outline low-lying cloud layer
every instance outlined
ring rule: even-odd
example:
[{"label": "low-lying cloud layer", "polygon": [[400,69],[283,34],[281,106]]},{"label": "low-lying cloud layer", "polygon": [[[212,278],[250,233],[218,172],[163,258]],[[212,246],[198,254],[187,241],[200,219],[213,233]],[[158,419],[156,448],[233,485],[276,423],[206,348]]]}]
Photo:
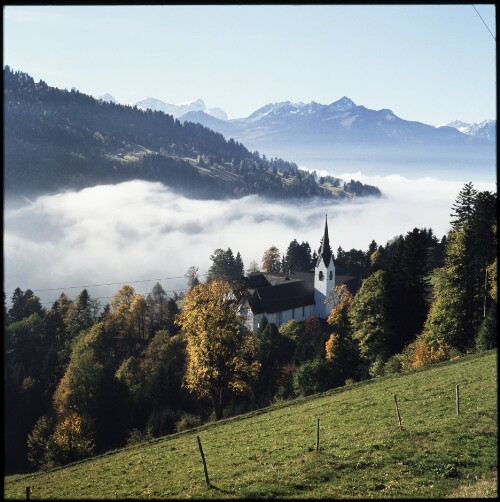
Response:
[{"label": "low-lying cloud layer", "polygon": [[[284,202],[274,203],[255,196],[225,201],[203,201],[187,199],[171,191],[159,183],[136,181],[37,198],[34,202],[15,208],[6,207],[4,213],[4,289],[8,302],[15,288],[32,289],[48,307],[64,290],[70,297],[77,296],[86,285],[92,297],[101,299],[102,304],[108,303],[124,282],[130,284],[140,293],[148,293],[158,279],[166,291],[183,290],[187,281],[183,277],[190,266],[197,266],[201,275],[211,266],[210,255],[218,248],[240,251],[246,268],[253,259],[260,264],[265,250],[275,244],[284,254],[291,240],[308,241],[312,249],[318,249],[327,212],[333,252],[340,246],[347,251],[352,248],[366,250],[372,239],[383,245],[395,236],[419,228],[432,228],[439,239],[449,230],[451,207],[464,183],[427,178],[412,180],[400,176],[368,177],[356,172],[337,176],[356,179],[380,187],[384,194],[383,198],[336,204],[321,200]],[[473,184],[479,190],[495,190],[494,183],[483,182]],[[54,288],[63,288],[56,291],[41,291]]]}]

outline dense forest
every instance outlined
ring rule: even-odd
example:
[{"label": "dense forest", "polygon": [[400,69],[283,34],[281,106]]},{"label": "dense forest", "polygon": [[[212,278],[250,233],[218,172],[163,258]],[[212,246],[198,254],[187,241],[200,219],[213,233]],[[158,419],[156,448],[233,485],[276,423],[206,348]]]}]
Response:
[{"label": "dense forest", "polygon": [[239,143],[196,123],[180,121],[162,112],[140,109],[97,100],[74,89],[70,91],[50,87],[42,80],[37,83],[28,74],[13,70],[6,66],[4,72],[4,187],[6,194],[15,193],[33,195],[138,179],[160,182],[189,196],[201,198],[240,197],[251,194],[275,198],[298,197],[317,197],[339,198],[370,195],[381,196],[378,188],[353,181],[336,187],[320,185],[313,174],[298,168],[296,164],[276,158],[268,159],[257,152],[252,153]]},{"label": "dense forest", "polygon": [[239,286],[243,275],[258,271],[309,270],[317,254],[307,242],[292,241],[283,254],[274,245],[263,252],[262,264],[251,262],[245,271],[241,253],[217,248],[211,256],[212,265],[203,281],[194,266],[186,272],[187,291],[169,297],[158,282],[147,295],[137,294],[132,286],[122,285],[109,304],[103,306],[84,289],[73,299],[62,293],[50,308],[43,308],[34,291],[15,289],[8,308],[4,292],[4,404],[5,472],[9,473],[48,468],[147,439],[179,431],[210,421],[264,406],[275,401],[306,395],[362,380],[496,347],[497,259],[496,248],[497,202],[495,193],[477,191],[470,182],[462,188],[452,208],[450,232],[439,241],[430,229],[413,229],[382,246],[372,241],[366,250],[341,250],[334,255],[337,273],[359,276],[363,282],[354,297],[343,284],[332,291],[333,307],[327,321],[312,317],[304,322],[291,321],[279,327],[264,321],[255,333],[247,330],[239,311]]}]

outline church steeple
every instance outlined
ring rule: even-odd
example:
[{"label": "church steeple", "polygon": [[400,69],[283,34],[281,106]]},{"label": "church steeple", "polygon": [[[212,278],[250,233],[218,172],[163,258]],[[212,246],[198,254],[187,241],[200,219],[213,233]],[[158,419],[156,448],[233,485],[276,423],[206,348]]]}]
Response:
[{"label": "church steeple", "polygon": [[324,233],[318,258],[318,263],[322,259],[327,268],[329,266],[332,255],[329,238],[328,231],[327,214],[325,217],[325,226]]},{"label": "church steeple", "polygon": [[325,227],[320,250],[315,269],[314,290],[314,296],[316,315],[321,318],[326,319],[332,307],[325,302],[329,294],[335,287],[335,266],[329,240],[327,217],[325,217]]}]

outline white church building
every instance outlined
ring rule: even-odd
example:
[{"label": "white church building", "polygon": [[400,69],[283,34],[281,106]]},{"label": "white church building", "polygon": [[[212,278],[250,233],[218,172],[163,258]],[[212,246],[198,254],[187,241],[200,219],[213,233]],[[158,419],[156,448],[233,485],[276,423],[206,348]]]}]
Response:
[{"label": "white church building", "polygon": [[274,323],[278,327],[290,320],[303,321],[310,317],[327,318],[333,305],[324,302],[328,295],[337,285],[345,283],[353,294],[359,285],[359,279],[349,276],[336,276],[333,256],[331,251],[328,230],[328,223],[326,218],[324,233],[318,258],[313,270],[306,272],[291,272],[287,274],[269,273],[251,273],[246,280],[246,293],[241,312],[246,317],[248,328],[255,332],[264,316],[269,323]]}]

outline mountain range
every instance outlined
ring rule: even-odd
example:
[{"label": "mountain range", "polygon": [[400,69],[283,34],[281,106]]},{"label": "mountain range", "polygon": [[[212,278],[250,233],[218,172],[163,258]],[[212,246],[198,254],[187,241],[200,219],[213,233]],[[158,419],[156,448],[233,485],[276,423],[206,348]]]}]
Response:
[{"label": "mountain range", "polygon": [[357,104],[345,96],[331,104],[325,105],[313,101],[309,103],[293,103],[289,101],[266,104],[245,118],[229,119],[221,108],[208,109],[202,99],[175,105],[151,98],[137,102],[135,106],[168,113],[182,121],[198,123],[244,144],[248,149],[262,152],[269,156],[278,156],[313,166],[315,158],[322,165],[347,161],[374,162],[405,162],[422,163],[432,161],[451,165],[473,163],[494,164],[496,151],[496,120],[488,120],[478,124],[469,124],[458,121],[438,126],[405,120],[397,116],[389,109],[373,110]]},{"label": "mountain range", "polygon": [[[171,104],[155,98],[146,98],[131,104],[141,109],[150,109],[154,111],[162,111],[182,120],[189,120],[193,121],[202,120],[215,125],[217,121],[210,122],[210,118],[204,116],[207,115],[229,123],[240,123],[245,121],[254,122],[267,115],[285,107],[291,107],[293,114],[307,112],[312,113],[324,106],[314,102],[309,104],[285,102],[265,105],[245,119],[239,119],[229,120],[227,115],[222,108],[207,108],[203,100],[198,98],[184,103]],[[492,141],[496,140],[496,120],[485,120],[479,123],[468,123],[458,120],[438,125],[435,127],[451,127],[464,134]],[[332,109],[347,111],[356,106],[353,101],[346,96],[328,106]],[[117,104],[117,100],[109,93],[99,97],[99,99]],[[218,124],[221,128],[225,126]],[[232,128],[228,126],[228,131]]]},{"label": "mountain range", "polygon": [[461,133],[484,139],[491,141],[496,141],[496,120],[486,120],[479,123],[468,123],[461,121],[457,120],[449,123],[443,124],[445,126],[452,127],[460,131]]}]

